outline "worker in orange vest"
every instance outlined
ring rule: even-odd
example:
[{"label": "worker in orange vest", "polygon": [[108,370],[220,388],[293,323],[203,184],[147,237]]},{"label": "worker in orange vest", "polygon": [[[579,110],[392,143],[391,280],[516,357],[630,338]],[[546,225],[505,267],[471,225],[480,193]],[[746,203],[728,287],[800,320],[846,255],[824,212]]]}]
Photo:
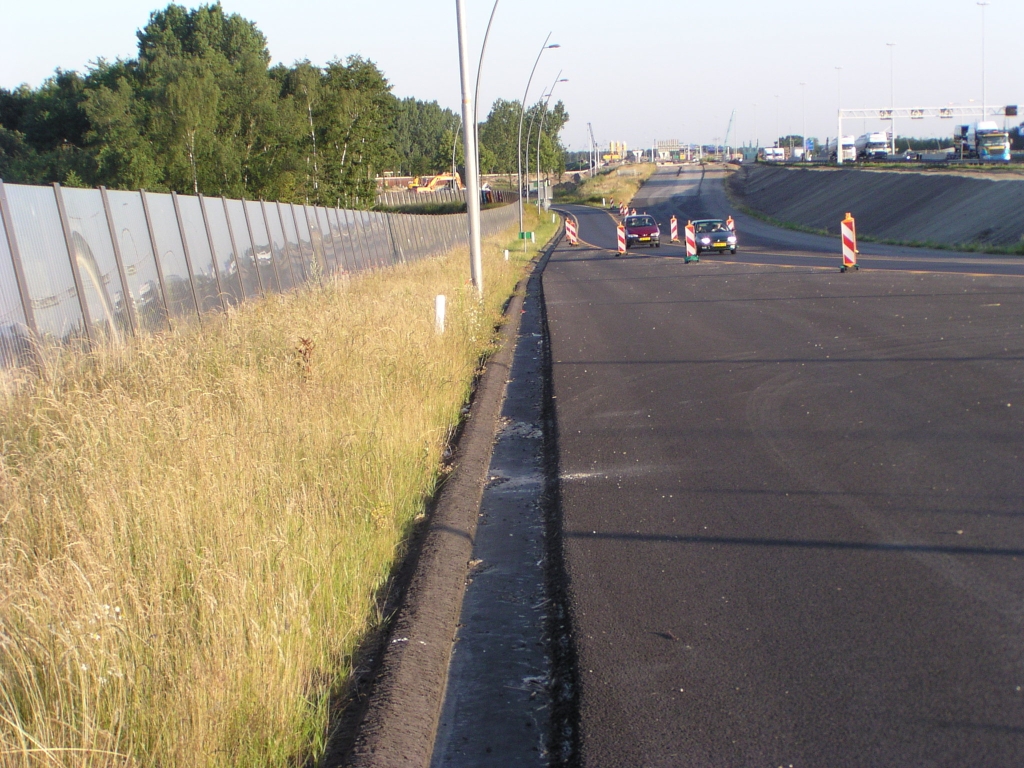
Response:
[{"label": "worker in orange vest", "polygon": [[733,219],[730,214],[726,221],[726,225],[729,231],[735,232],[735,223]]}]

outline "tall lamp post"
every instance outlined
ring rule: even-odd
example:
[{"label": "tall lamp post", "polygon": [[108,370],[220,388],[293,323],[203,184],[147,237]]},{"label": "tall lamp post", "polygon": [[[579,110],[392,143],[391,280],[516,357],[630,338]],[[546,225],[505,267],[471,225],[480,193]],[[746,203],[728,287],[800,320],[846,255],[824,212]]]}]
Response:
[{"label": "tall lamp post", "polygon": [[891,154],[896,155],[896,139],[895,122],[894,99],[894,74],[893,53],[896,43],[886,43],[890,53],[890,115],[891,133],[892,137],[891,142]]},{"label": "tall lamp post", "polygon": [[469,89],[467,34],[463,9],[463,0],[456,0],[462,104],[464,155],[467,179],[467,210],[469,229],[471,268],[471,276],[474,288],[479,299],[483,296],[483,284],[481,246],[479,170],[477,160],[476,136],[473,98]]},{"label": "tall lamp post", "polygon": [[982,106],[982,119],[986,118],[987,104],[986,81],[986,62],[985,39],[985,9],[990,3],[985,1],[975,3],[982,9]]},{"label": "tall lamp post", "polygon": [[807,157],[808,143],[806,132],[806,120],[805,97],[805,90],[806,82],[800,82],[801,92],[801,103],[802,121],[801,130],[802,134],[803,154],[802,159],[806,162],[809,158]]},{"label": "tall lamp post", "polygon": [[776,110],[776,138],[772,146],[781,147],[780,119],[779,118],[779,94],[775,94]]},{"label": "tall lamp post", "polygon": [[541,172],[540,159],[541,139],[543,128],[543,123],[546,116],[547,107],[556,85],[562,82],[568,82],[568,78],[561,78],[562,71],[560,70],[546,96],[539,123],[537,142],[537,162],[538,186],[537,207],[539,212],[541,206],[540,191],[540,170]]},{"label": "tall lamp post", "polygon": [[837,146],[837,164],[843,165],[843,147],[842,124],[841,89],[841,75],[842,67],[837,67],[834,68],[837,72],[838,105],[837,112],[838,127]]},{"label": "tall lamp post", "polygon": [[548,44],[552,33],[549,32],[538,54],[530,74],[521,104],[521,111],[518,130],[517,153],[517,158],[519,201],[519,231],[523,233],[523,218],[524,212],[522,195],[523,191],[522,146],[522,131],[526,100],[531,83],[541,56],[546,49],[560,47],[559,44]]}]

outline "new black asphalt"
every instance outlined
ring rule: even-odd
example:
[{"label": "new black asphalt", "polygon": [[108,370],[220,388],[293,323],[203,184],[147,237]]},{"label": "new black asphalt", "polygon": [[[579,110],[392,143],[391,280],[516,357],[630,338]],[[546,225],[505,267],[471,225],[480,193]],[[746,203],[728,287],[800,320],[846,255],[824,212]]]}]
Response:
[{"label": "new black asphalt", "polygon": [[[574,207],[584,245],[558,248],[543,275],[552,360],[564,556],[578,666],[582,766],[1014,766],[1024,760],[1024,262],[864,245],[861,272],[840,274],[837,240],[779,230],[738,215],[740,254],[706,256],[687,266],[678,247],[636,250],[621,258],[613,256],[615,221],[605,212]],[[718,176],[672,170],[656,175],[635,202],[662,220],[730,213]]]}]

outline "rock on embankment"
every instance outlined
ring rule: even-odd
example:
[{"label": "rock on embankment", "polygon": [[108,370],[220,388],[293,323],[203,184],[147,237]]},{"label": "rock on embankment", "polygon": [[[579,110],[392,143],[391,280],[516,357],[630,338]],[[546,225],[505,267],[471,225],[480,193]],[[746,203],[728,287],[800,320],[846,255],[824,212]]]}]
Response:
[{"label": "rock on embankment", "polygon": [[739,202],[779,220],[838,233],[839,223],[847,210],[855,216],[859,233],[882,239],[956,244],[977,243],[1004,247],[1020,242],[1024,233],[1024,177],[980,178],[957,174],[829,168],[807,169],[758,165],[744,167],[729,180],[730,186]]}]

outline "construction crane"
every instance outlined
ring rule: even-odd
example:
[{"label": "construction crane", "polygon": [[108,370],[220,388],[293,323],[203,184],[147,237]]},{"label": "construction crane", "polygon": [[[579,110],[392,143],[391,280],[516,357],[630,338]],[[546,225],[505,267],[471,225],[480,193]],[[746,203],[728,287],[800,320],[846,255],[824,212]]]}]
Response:
[{"label": "construction crane", "polygon": [[723,154],[727,153],[729,144],[729,138],[734,120],[735,116],[735,109],[733,109],[730,117],[725,135],[723,149]]}]

